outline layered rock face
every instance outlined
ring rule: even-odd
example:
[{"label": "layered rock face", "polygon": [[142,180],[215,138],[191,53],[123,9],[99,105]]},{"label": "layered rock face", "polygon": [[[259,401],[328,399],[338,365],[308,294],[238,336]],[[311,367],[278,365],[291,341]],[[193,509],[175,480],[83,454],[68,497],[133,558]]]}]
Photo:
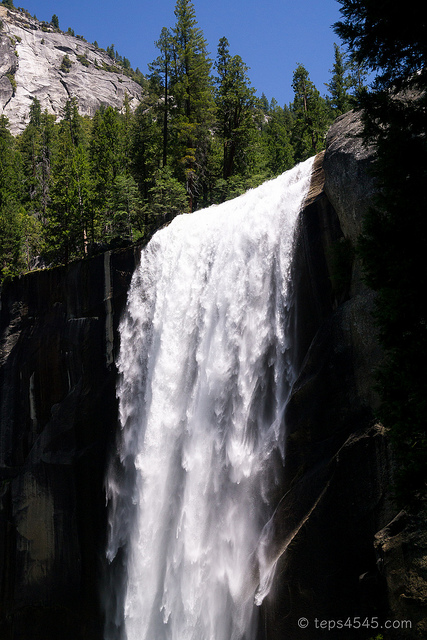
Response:
[{"label": "layered rock face", "polygon": [[[0,111],[9,119],[11,132],[15,135],[22,132],[28,122],[29,111],[33,96],[39,100],[42,108],[59,117],[67,100],[73,97],[77,98],[81,115],[92,116],[101,105],[109,105],[121,109],[126,92],[129,96],[131,108],[135,108],[141,98],[142,90],[141,86],[119,71],[110,71],[115,64],[111,57],[93,45],[79,38],[57,31],[50,25],[43,24],[21,12],[0,7],[0,19],[3,24],[0,34]],[[69,63],[63,64],[64,56],[68,56]]]},{"label": "layered rock face", "polygon": [[[372,320],[373,294],[364,287],[353,251],[362,216],[376,189],[368,170],[374,154],[351,135],[361,126],[352,112],[338,120],[329,132],[326,153],[316,158],[311,189],[301,219],[293,270],[296,380],[286,414],[288,429],[285,472],[276,492],[279,505],[271,523],[272,537],[270,559],[278,563],[272,590],[262,606],[259,640],[371,639],[380,633],[386,638],[425,638],[427,586],[425,574],[427,547],[424,519],[397,512],[391,498],[393,462],[384,428],[373,420],[377,403],[373,372],[381,357]],[[31,273],[6,285],[2,291],[0,385],[1,396],[0,469],[0,638],[7,640],[101,640],[106,524],[104,480],[109,453],[117,427],[116,376],[114,361],[118,348],[117,326],[140,249],[129,248],[52,270]],[[325,630],[319,623],[374,620],[372,628]],[[390,632],[374,626],[383,620],[410,621],[410,626]]]}]

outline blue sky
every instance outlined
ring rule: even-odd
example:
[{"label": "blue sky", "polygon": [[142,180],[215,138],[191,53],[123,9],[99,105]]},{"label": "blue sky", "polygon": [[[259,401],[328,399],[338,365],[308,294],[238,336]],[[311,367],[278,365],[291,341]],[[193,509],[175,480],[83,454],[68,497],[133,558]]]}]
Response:
[{"label": "blue sky", "polygon": [[[335,0],[194,0],[198,25],[203,31],[211,58],[215,58],[219,39],[224,36],[229,40],[231,55],[238,54],[250,68],[249,77],[258,94],[264,93],[269,100],[274,96],[281,106],[293,101],[292,76],[298,63],[302,63],[308,71],[312,80],[322,95],[328,93],[324,83],[329,82],[333,63],[333,42],[340,43],[332,28],[332,24],[340,18],[340,4]],[[40,20],[50,21],[53,14],[58,15],[60,28],[65,31],[70,27],[91,42],[96,40],[103,49],[113,44],[120,55],[128,58],[133,68],[139,67],[143,73],[147,73],[147,65],[157,57],[158,53],[154,45],[160,34],[162,27],[172,27],[175,23],[174,9],[175,0],[54,0],[21,0],[25,8]],[[15,6],[20,6],[19,0],[15,0]]]}]

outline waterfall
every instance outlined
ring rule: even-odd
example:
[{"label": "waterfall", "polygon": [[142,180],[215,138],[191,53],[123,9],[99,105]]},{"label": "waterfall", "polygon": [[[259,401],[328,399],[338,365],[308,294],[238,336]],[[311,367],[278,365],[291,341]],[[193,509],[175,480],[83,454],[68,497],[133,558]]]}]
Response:
[{"label": "waterfall", "polygon": [[126,311],[121,326],[118,393],[121,428],[118,455],[107,478],[107,494],[110,505],[110,530],[107,557],[112,562],[121,547],[125,547],[126,569],[123,593],[110,596],[120,610],[108,612],[122,632],[107,632],[108,639],[147,640],[254,640],[257,607],[268,592],[273,572],[263,541],[269,537],[265,530],[277,501],[277,485],[284,454],[283,413],[294,375],[287,325],[293,297],[290,276],[293,243],[299,210],[309,187],[313,158],[276,178],[231,201],[190,214],[177,216],[169,226],[157,232],[145,249],[131,283]]}]

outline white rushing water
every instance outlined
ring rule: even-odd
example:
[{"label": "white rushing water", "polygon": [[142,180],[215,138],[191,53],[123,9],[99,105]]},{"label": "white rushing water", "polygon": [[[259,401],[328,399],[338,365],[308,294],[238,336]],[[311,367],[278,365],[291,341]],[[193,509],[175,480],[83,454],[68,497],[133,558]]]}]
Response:
[{"label": "white rushing water", "polygon": [[283,414],[293,375],[286,325],[291,301],[289,280],[293,241],[298,213],[309,186],[312,159],[238,198],[218,206],[175,218],[169,226],[156,234],[144,250],[130,287],[127,309],[121,325],[120,378],[117,391],[120,402],[121,437],[119,453],[124,475],[110,473],[107,483],[110,513],[109,561],[114,559],[119,547],[127,544],[127,577],[123,599],[125,636],[129,640],[251,640],[256,630],[256,607],[267,594],[274,567],[268,566],[260,538],[275,505],[270,503],[276,463],[283,458]]}]

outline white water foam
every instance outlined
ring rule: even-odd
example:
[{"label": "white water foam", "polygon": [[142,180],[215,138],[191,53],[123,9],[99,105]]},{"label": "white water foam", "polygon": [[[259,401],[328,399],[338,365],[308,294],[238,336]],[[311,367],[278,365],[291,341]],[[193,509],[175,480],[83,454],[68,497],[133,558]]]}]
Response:
[{"label": "white water foam", "polygon": [[293,377],[287,323],[291,299],[289,282],[293,242],[298,214],[309,187],[313,158],[238,198],[218,206],[175,218],[170,225],[156,234],[145,249],[130,288],[127,309],[121,325],[120,378],[117,391],[120,402],[121,437],[119,454],[125,477],[120,480],[112,472],[106,484],[110,505],[110,537],[107,555],[111,562],[122,545],[127,545],[127,578],[122,611],[126,640],[252,640],[256,631],[256,607],[268,593],[274,569],[265,562],[265,548],[257,543],[275,505],[270,503],[270,490],[274,480],[274,460],[283,459],[283,414]]}]

